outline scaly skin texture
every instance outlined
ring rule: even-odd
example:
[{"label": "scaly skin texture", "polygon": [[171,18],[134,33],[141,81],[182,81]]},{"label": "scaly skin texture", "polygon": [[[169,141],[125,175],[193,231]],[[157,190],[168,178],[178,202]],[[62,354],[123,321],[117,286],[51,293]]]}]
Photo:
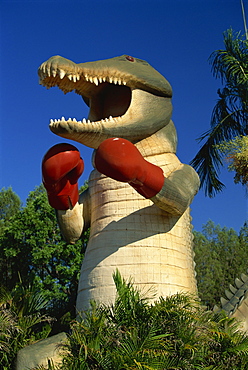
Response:
[{"label": "scaly skin texture", "polygon": [[[229,317],[234,317],[241,322],[241,328],[244,332],[248,333],[248,276],[243,273],[240,278],[235,279],[234,285],[229,284],[229,289],[225,291],[226,298],[221,297],[221,309],[226,312]],[[219,312],[220,308],[218,306],[215,306],[214,310]]]},{"label": "scaly skin texture", "polygon": [[41,84],[47,87],[57,86],[64,92],[74,91],[81,95],[90,108],[88,119],[79,120],[62,118],[58,120],[51,120],[50,128],[53,133],[95,149],[105,140],[113,137],[126,139],[135,145],[146,161],[162,168],[165,177],[162,189],[150,199],[146,199],[127,184],[109,178],[95,170],[90,175],[88,190],[81,195],[77,204],[71,209],[57,211],[58,220],[62,234],[68,242],[74,242],[79,238],[86,227],[91,226],[90,238],[82,266],[78,293],[77,308],[78,312],[88,309],[90,300],[106,303],[110,303],[114,300],[115,292],[112,275],[117,268],[125,279],[132,277],[136,285],[147,290],[154,287],[155,297],[170,295],[179,292],[189,292],[197,294],[192,247],[191,218],[189,212],[189,206],[199,187],[199,179],[193,168],[180,162],[176,155],[177,136],[171,117],[172,107],[171,102],[172,90],[167,80],[145,61],[125,55],[123,56],[101,61],[76,64],[70,60],[57,56],[53,57],[41,65],[38,72]]}]

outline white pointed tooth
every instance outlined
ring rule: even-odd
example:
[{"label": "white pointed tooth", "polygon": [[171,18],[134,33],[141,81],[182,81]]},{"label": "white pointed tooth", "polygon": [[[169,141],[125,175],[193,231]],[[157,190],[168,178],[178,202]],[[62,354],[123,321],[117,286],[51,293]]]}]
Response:
[{"label": "white pointed tooth", "polygon": [[53,77],[56,77],[56,71],[54,69],[52,72]]},{"label": "white pointed tooth", "polygon": [[68,121],[72,121],[72,119],[70,118],[68,118]]},{"label": "white pointed tooth", "polygon": [[88,75],[86,75],[84,76],[86,81],[89,81],[89,79]]},{"label": "white pointed tooth", "polygon": [[102,78],[103,82],[106,82],[106,77],[104,77]]},{"label": "white pointed tooth", "polygon": [[93,83],[93,78],[91,77],[89,77],[90,82]]},{"label": "white pointed tooth", "polygon": [[120,78],[118,81],[119,86],[120,85],[122,85],[122,82]]},{"label": "white pointed tooth", "polygon": [[76,75],[73,75],[73,81],[76,82],[77,82],[77,78]]},{"label": "white pointed tooth", "polygon": [[93,82],[94,82],[97,87],[98,85],[98,79],[99,78],[95,77],[93,78]]},{"label": "white pointed tooth", "polygon": [[99,81],[101,84],[103,80],[102,77],[99,77]]},{"label": "white pointed tooth", "polygon": [[77,122],[78,121],[74,118],[73,117],[73,122]]},{"label": "white pointed tooth", "polygon": [[60,79],[63,79],[66,73],[64,72],[66,71],[61,70],[60,69],[59,74]]},{"label": "white pointed tooth", "polygon": [[53,124],[54,123],[53,119],[50,119],[50,124]]},{"label": "white pointed tooth", "polygon": [[123,81],[123,85],[126,85],[126,83],[127,82]]},{"label": "white pointed tooth", "polygon": [[109,82],[112,83],[113,81],[112,77],[109,77]]},{"label": "white pointed tooth", "polygon": [[56,123],[59,121],[56,119],[53,121]]},{"label": "white pointed tooth", "polygon": [[111,116],[109,116],[109,120],[113,120],[113,117]]},{"label": "white pointed tooth", "polygon": [[65,117],[63,115],[61,118],[61,121],[65,121]]},{"label": "white pointed tooth", "polygon": [[118,82],[118,80],[115,76],[114,80],[114,84],[117,84]]},{"label": "white pointed tooth", "polygon": [[87,123],[91,123],[91,121],[89,120],[87,120]]},{"label": "white pointed tooth", "polygon": [[77,73],[76,78],[79,82],[80,78],[80,75],[78,74]]},{"label": "white pointed tooth", "polygon": [[72,75],[69,75],[67,76],[70,81],[72,80]]},{"label": "white pointed tooth", "polygon": [[86,119],[84,118],[82,121],[82,123],[86,123]]}]

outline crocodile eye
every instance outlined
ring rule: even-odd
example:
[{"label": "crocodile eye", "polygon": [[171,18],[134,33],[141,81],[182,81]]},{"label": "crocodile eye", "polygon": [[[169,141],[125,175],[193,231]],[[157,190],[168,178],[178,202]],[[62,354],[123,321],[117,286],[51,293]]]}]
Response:
[{"label": "crocodile eye", "polygon": [[126,59],[129,61],[134,62],[134,58],[131,56],[126,56]]}]

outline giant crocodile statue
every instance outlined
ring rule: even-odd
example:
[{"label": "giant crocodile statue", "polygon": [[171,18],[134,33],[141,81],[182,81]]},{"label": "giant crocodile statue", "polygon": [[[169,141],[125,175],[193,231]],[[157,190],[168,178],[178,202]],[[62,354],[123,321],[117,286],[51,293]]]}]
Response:
[{"label": "giant crocodile statue", "polygon": [[83,162],[77,149],[69,144],[58,144],[47,152],[43,160],[43,181],[48,193],[49,202],[56,209],[59,226],[64,237],[68,242],[72,243],[79,239],[86,227],[91,226],[89,241],[82,266],[77,297],[77,312],[89,309],[91,300],[108,304],[114,300],[115,290],[112,274],[117,268],[126,280],[131,277],[135,285],[141,288],[154,288],[157,297],[170,295],[180,292],[197,293],[192,246],[192,227],[189,207],[199,187],[199,179],[194,169],[188,165],[182,164],[176,155],[177,137],[174,125],[171,120],[172,106],[171,102],[172,90],[168,81],[147,62],[127,55],[114,58],[77,64],[60,56],[53,56],[41,65],[38,72],[41,84],[48,88],[56,86],[65,93],[74,91],[81,96],[90,109],[88,117],[82,120],[61,118],[50,121],[50,128],[52,132],[61,137],[72,140],[94,149],[93,164],[96,168],[92,172],[89,179],[89,188],[78,197],[77,180],[83,169]]}]

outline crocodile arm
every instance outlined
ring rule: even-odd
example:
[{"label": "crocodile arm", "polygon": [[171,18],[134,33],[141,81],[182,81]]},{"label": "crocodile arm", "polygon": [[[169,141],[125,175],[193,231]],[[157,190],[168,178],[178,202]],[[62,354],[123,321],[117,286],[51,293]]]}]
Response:
[{"label": "crocodile arm", "polygon": [[90,213],[90,209],[89,201],[90,203],[89,189],[80,194],[79,200],[73,208],[66,210],[56,210],[56,214],[59,226],[64,239],[69,243],[75,243],[81,237],[83,232],[90,226],[90,220],[91,216]]},{"label": "crocodile arm", "polygon": [[170,174],[164,181],[164,185],[159,193],[151,199],[158,207],[167,212],[173,215],[182,215],[191,203],[199,188],[200,183],[198,176],[192,167],[184,164],[181,164],[180,168]]}]

